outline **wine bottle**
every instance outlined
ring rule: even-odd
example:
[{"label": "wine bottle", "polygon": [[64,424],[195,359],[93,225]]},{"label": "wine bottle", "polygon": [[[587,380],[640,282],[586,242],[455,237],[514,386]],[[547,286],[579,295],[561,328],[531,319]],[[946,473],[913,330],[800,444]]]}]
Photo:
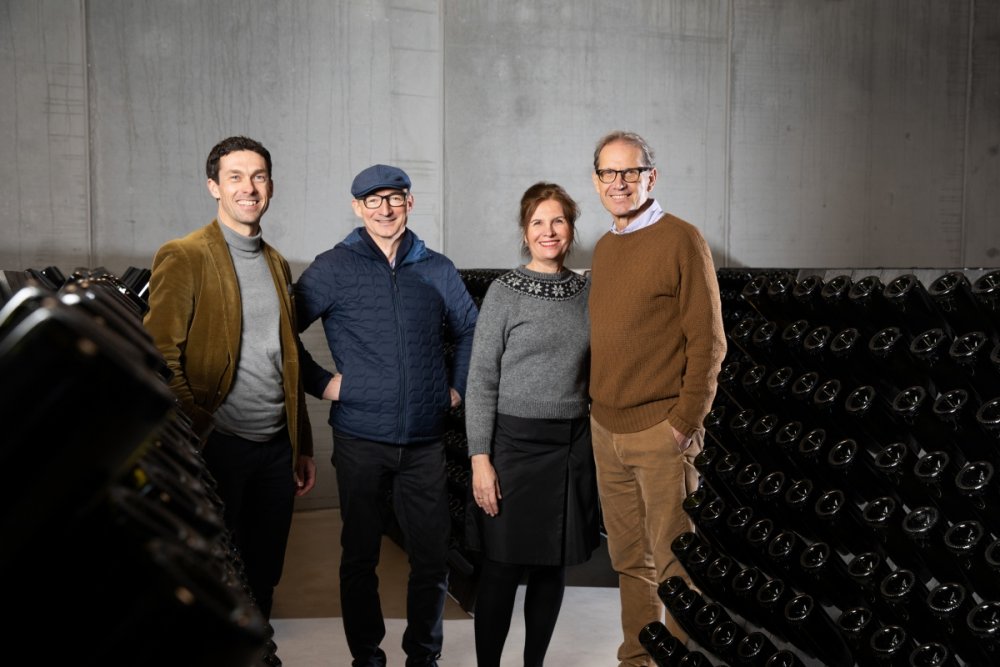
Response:
[{"label": "wine bottle", "polygon": [[858,552],[847,563],[848,574],[861,592],[867,605],[873,608],[880,603],[879,594],[879,587],[881,582],[891,571],[883,556],[877,551]]},{"label": "wine bottle", "polygon": [[986,321],[990,322],[994,331],[1000,332],[1000,270],[996,270],[985,273],[973,282],[971,291],[974,299],[984,314]]},{"label": "wine bottle", "polygon": [[856,440],[852,438],[846,438],[832,445],[828,451],[825,462],[825,470],[829,472],[825,477],[830,483],[850,494],[850,501],[860,503],[866,501],[871,494],[873,489],[880,489],[879,481],[874,472],[868,454],[860,448]]},{"label": "wine bottle", "polygon": [[787,649],[781,649],[774,653],[765,663],[765,667],[804,667],[804,664],[797,654]]},{"label": "wine bottle", "polygon": [[938,395],[933,404],[932,414],[949,432],[949,438],[939,440],[940,448],[947,448],[959,464],[970,461],[981,460],[990,460],[997,464],[996,451],[986,440],[978,428],[970,402],[970,392],[961,388],[956,388]]},{"label": "wine bottle", "polygon": [[823,428],[814,428],[806,433],[799,441],[794,451],[794,459],[799,467],[806,475],[815,479],[824,479],[825,471],[821,462],[826,455],[827,441],[827,431]]},{"label": "wine bottle", "polygon": [[848,302],[853,312],[852,321],[856,322],[865,328],[865,333],[869,336],[875,331],[892,324],[896,317],[895,313],[889,308],[884,296],[884,286],[881,280],[876,275],[868,275],[854,282],[848,292]]},{"label": "wine bottle", "polygon": [[771,571],[772,567],[766,556],[766,546],[775,532],[775,524],[770,518],[764,517],[755,521],[747,528],[746,539],[748,550],[753,555],[753,563],[756,564],[766,571]]},{"label": "wine bottle", "polygon": [[870,640],[870,645],[877,664],[886,667],[909,667],[909,655],[917,645],[909,635],[904,627],[897,624],[887,624],[874,631]]},{"label": "wine bottle", "polygon": [[816,520],[815,525],[820,537],[842,554],[860,554],[869,549],[869,539],[856,506],[848,501],[843,491],[838,488],[823,493],[817,498],[813,511]]},{"label": "wine bottle", "polygon": [[824,605],[835,606],[845,609],[864,604],[864,598],[860,590],[848,575],[846,565],[842,559],[828,543],[816,540],[804,548],[799,558],[799,566],[804,580],[803,589],[809,592]]},{"label": "wine bottle", "polygon": [[722,553],[738,553],[738,545],[730,540],[730,534],[725,525],[725,520],[729,510],[723,498],[716,497],[703,508],[696,519],[696,524],[699,530],[715,551]]},{"label": "wine bottle", "polygon": [[890,496],[881,496],[868,502],[862,511],[862,522],[867,528],[874,547],[897,564],[905,563],[908,567],[911,563],[911,550],[907,548],[906,539],[902,532],[901,526],[903,515],[903,508]]},{"label": "wine bottle", "polygon": [[834,339],[834,332],[831,326],[827,324],[820,324],[809,330],[802,339],[802,364],[808,368],[813,368],[826,375],[835,375],[841,370],[829,351],[830,342]]},{"label": "wine bottle", "polygon": [[915,569],[922,580],[952,581],[958,575],[952,559],[948,558],[943,547],[944,534],[948,526],[941,513],[936,507],[926,505],[915,508],[907,513],[903,519],[902,530],[912,546],[918,565]]},{"label": "wine bottle", "polygon": [[695,632],[693,623],[694,615],[705,603],[704,599],[698,591],[690,589],[683,591],[672,597],[667,609],[679,628],[690,637],[695,637]]},{"label": "wine bottle", "polygon": [[759,631],[755,630],[744,635],[737,645],[735,663],[745,667],[763,667],[769,657],[779,650],[767,635]]},{"label": "wine bottle", "polygon": [[757,492],[759,484],[763,474],[763,470],[761,465],[754,460],[741,468],[735,478],[735,484],[738,496],[748,504],[754,505],[757,501]]},{"label": "wine bottle", "polygon": [[868,340],[867,347],[870,359],[874,361],[873,373],[868,374],[873,380],[879,383],[879,390],[886,392],[886,396],[893,396],[903,389],[926,382],[927,378],[916,370],[907,352],[910,340],[898,326],[890,326],[879,330]]},{"label": "wine bottle", "polygon": [[[951,361],[962,373],[968,385],[974,393],[978,403],[1000,395],[1000,373],[991,359],[990,339],[986,332],[978,329],[954,338],[948,350],[948,355]],[[993,349],[1000,350],[1000,346]]]},{"label": "wine bottle", "polygon": [[836,625],[851,653],[860,667],[874,664],[874,655],[871,648],[870,641],[873,634],[881,625],[878,619],[868,607],[863,606],[847,607],[836,619]]},{"label": "wine bottle", "polygon": [[944,538],[944,546],[957,560],[956,565],[969,589],[977,593],[984,598],[1000,597],[1000,587],[997,580],[986,564],[984,556],[989,539],[983,524],[974,518],[952,524],[946,531]]},{"label": "wine bottle", "polygon": [[783,497],[784,510],[782,515],[786,517],[789,527],[805,537],[815,540],[818,539],[818,532],[815,527],[812,511],[817,498],[817,492],[814,482],[809,478],[800,478],[788,484]]},{"label": "wine bottle", "polygon": [[967,664],[975,654],[969,647],[977,643],[977,639],[973,637],[965,622],[967,616],[976,604],[972,596],[964,585],[956,582],[937,583],[929,592],[926,601],[928,609],[940,631],[948,639],[944,642],[960,655]]},{"label": "wine bottle", "polygon": [[901,567],[886,575],[879,584],[880,608],[885,611],[884,618],[893,619],[904,627],[909,628],[913,633],[920,632],[927,634],[915,638],[923,640],[940,637],[939,628],[934,622],[926,605],[928,590],[913,570]]},{"label": "wine bottle", "polygon": [[782,467],[790,475],[796,478],[802,478],[806,476],[806,472],[795,460],[797,445],[805,431],[803,423],[797,420],[792,420],[779,427],[775,435],[774,442],[777,449],[777,455],[781,457],[783,461]]},{"label": "wine bottle", "polygon": [[971,660],[972,664],[996,665],[1000,663],[1000,601],[988,600],[977,605],[967,616],[966,623],[972,635],[979,640],[979,652],[983,659],[981,663]]},{"label": "wine bottle", "polygon": [[944,329],[936,327],[919,333],[911,341],[908,350],[919,371],[929,377],[933,386],[939,392],[966,386],[967,382],[967,377],[961,368],[954,363],[948,353],[953,341]]},{"label": "wine bottle", "polygon": [[995,475],[995,467],[990,461],[972,461],[964,465],[957,473],[955,479],[955,486],[959,494],[966,502],[973,516],[983,523],[986,528],[995,534],[1000,535],[1000,520],[996,515],[996,509],[1000,504],[1000,486]]},{"label": "wine bottle", "polygon": [[751,427],[751,456],[767,469],[772,470],[782,467],[784,460],[782,453],[775,450],[774,438],[780,425],[780,417],[774,413],[768,413],[757,419]]},{"label": "wine bottle", "polygon": [[[784,351],[783,357],[786,362],[799,367],[810,368],[809,359],[805,356],[804,343],[806,335],[814,327],[805,319],[797,319],[785,326],[780,335],[781,345]],[[775,364],[780,360],[775,359]]]},{"label": "wine bottle", "polygon": [[914,648],[909,657],[909,663],[910,667],[958,667],[959,663],[956,660],[948,646],[939,642],[925,642]]},{"label": "wine bottle", "polygon": [[771,517],[779,523],[787,524],[788,520],[783,500],[787,485],[787,478],[783,470],[773,470],[762,476],[758,485],[756,495],[763,514]]},{"label": "wine bottle", "polygon": [[946,321],[953,337],[980,328],[987,319],[977,303],[972,291],[972,285],[963,272],[959,271],[951,271],[939,276],[927,286],[927,292],[936,310]]},{"label": "wine bottle", "polygon": [[690,589],[686,580],[680,576],[674,575],[667,578],[657,586],[657,592],[658,596],[663,604],[668,607],[674,597],[680,593]]},{"label": "wine bottle", "polygon": [[806,545],[794,531],[782,529],[776,530],[766,546],[767,570],[776,576],[783,579],[794,587],[804,590],[809,582],[803,575],[799,565],[799,560]]},{"label": "wine bottle", "polygon": [[708,648],[712,646],[712,634],[715,628],[722,622],[732,620],[725,608],[720,604],[716,602],[706,602],[701,608],[696,611],[693,617],[693,626],[694,634],[691,636],[703,647]]},{"label": "wine bottle", "polygon": [[795,304],[797,312],[804,318],[825,314],[826,305],[823,301],[822,295],[825,285],[822,277],[816,274],[811,274],[796,281],[792,289],[792,298]]},{"label": "wine bottle", "polygon": [[755,562],[755,557],[746,540],[746,532],[755,519],[755,512],[753,507],[749,505],[742,505],[732,509],[727,516],[725,526],[730,535],[730,543],[739,544],[739,549],[729,551],[740,563],[746,566]]},{"label": "wine bottle", "polygon": [[723,554],[716,557],[708,566],[705,573],[706,585],[703,591],[714,600],[727,605],[731,605],[733,597],[728,587],[729,581],[738,569],[740,564],[727,554]]},{"label": "wine bottle", "polygon": [[687,650],[683,643],[671,634],[664,624],[659,621],[653,621],[640,629],[638,639],[641,645],[653,659],[657,667],[672,667],[676,665],[682,656],[687,654]]},{"label": "wine bottle", "polygon": [[784,618],[784,606],[795,594],[782,579],[772,578],[764,582],[757,590],[755,600],[758,615],[761,621],[760,626],[768,630],[771,634],[787,641],[791,641],[792,634]]},{"label": "wine bottle", "polygon": [[921,281],[913,273],[898,276],[887,284],[882,292],[886,302],[894,310],[898,319],[913,337],[922,331],[941,326],[946,324],[936,309]]},{"label": "wine bottle", "polygon": [[804,593],[794,597],[785,604],[784,617],[793,634],[792,641],[806,652],[820,660],[828,667],[851,667],[854,663],[847,646],[829,616],[810,594]]},{"label": "wine bottle", "polygon": [[691,651],[683,656],[678,663],[678,667],[712,667],[712,662],[705,654],[700,651]]},{"label": "wine bottle", "polygon": [[823,313],[835,325],[841,328],[848,325],[853,316],[848,301],[848,295],[853,284],[851,277],[845,274],[840,274],[829,280],[824,284],[820,292]]},{"label": "wine bottle", "polygon": [[841,426],[844,431],[865,445],[865,449],[874,454],[889,444],[900,441],[901,437],[906,435],[905,430],[891,415],[889,403],[876,390],[872,384],[866,384],[855,387],[848,395],[844,403],[845,420]]},{"label": "wine bottle", "polygon": [[733,596],[732,601],[733,609],[741,616],[756,625],[763,625],[763,617],[760,609],[756,604],[756,598],[757,590],[766,582],[767,578],[760,569],[752,565],[747,565],[734,574],[731,581],[731,587]]},{"label": "wine bottle", "polygon": [[877,487],[888,491],[901,502],[909,506],[914,506],[926,502],[925,490],[916,480],[913,470],[917,460],[917,454],[906,444],[902,442],[895,442],[887,445],[876,453],[873,462],[873,466],[876,473],[880,478],[885,480],[888,484],[881,484]]},{"label": "wine bottle", "polygon": [[739,625],[731,619],[721,620],[713,627],[710,637],[710,650],[717,656],[731,663],[735,663],[737,656],[736,650],[739,643],[746,635],[746,631]]},{"label": "wine bottle", "polygon": [[957,468],[950,454],[945,451],[930,451],[921,455],[914,464],[913,473],[914,478],[923,491],[924,502],[931,501],[941,510],[947,519],[953,522],[968,518],[970,511],[959,495],[954,483]]}]

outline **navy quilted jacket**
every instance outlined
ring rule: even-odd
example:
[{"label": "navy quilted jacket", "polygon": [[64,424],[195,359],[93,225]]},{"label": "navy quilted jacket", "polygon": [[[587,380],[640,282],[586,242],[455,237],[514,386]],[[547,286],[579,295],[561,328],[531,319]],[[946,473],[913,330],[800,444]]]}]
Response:
[{"label": "navy quilted jacket", "polygon": [[[319,255],[303,273],[295,286],[299,328],[303,330],[320,317],[336,368],[343,375],[339,400],[331,403],[329,422],[336,433],[389,444],[417,444],[440,439],[449,408],[451,386],[464,396],[477,310],[454,264],[443,255],[431,250],[409,229],[403,234],[394,269],[363,227],[358,227],[332,249]],[[319,397],[333,375],[303,353],[302,373],[305,390]],[[448,340],[456,344],[451,370],[446,363],[445,345]]]}]

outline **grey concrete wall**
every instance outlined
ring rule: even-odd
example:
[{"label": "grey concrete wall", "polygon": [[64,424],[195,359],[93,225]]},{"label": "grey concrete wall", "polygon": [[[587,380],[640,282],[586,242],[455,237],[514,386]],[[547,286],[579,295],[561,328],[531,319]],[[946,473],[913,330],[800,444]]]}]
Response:
[{"label": "grey concrete wall", "polygon": [[[1000,3],[990,0],[371,0],[0,0],[0,217],[0,269],[148,266],[159,245],[210,220],[215,207],[205,188],[203,162],[212,143],[240,132],[263,140],[274,154],[275,199],[264,223],[265,235],[300,269],[356,225],[347,194],[353,173],[374,162],[399,163],[413,176],[416,204],[411,226],[433,247],[443,250],[461,267],[509,267],[519,262],[515,216],[520,193],[538,179],[561,182],[583,205],[573,267],[587,267],[593,244],[609,223],[590,182],[592,145],[606,131],[624,127],[644,134],[657,151],[660,179],[655,192],[666,208],[701,227],[720,266],[857,267],[976,267],[1000,265]],[[330,456],[324,405],[312,402],[319,459]],[[306,343],[320,358],[329,359],[318,325],[306,333]],[[332,473],[321,459],[321,503],[333,497]]]}]

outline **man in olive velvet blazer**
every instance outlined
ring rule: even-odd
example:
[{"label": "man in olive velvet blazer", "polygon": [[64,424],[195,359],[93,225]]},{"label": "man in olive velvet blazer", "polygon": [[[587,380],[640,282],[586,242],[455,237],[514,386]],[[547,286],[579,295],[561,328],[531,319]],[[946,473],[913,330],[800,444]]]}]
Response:
[{"label": "man in olive velvet blazer", "polygon": [[164,244],[154,258],[150,282],[149,311],[144,322],[173,374],[170,385],[201,438],[206,465],[218,484],[217,490],[224,503],[224,518],[241,555],[256,604],[267,619],[270,613],[274,588],[280,579],[295,497],[307,493],[315,483],[312,441],[299,371],[297,330],[288,262],[262,239],[260,223],[273,193],[270,154],[260,143],[245,137],[230,137],[212,148],[206,166],[208,191],[218,202],[217,220],[183,237]]}]

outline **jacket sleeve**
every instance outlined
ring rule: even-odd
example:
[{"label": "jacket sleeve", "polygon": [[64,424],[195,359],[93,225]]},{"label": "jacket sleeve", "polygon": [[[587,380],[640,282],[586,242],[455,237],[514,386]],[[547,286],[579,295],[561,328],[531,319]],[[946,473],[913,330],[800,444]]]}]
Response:
[{"label": "jacket sleeve", "polygon": [[184,366],[189,330],[193,319],[198,276],[194,263],[180,243],[173,241],[167,243],[156,253],[151,270],[148,305],[149,309],[143,321],[172,374],[169,385],[179,402],[182,411],[192,420],[194,431],[201,437],[208,433],[213,422],[212,414],[197,405]]},{"label": "jacket sleeve", "polygon": [[[294,287],[298,333],[302,333],[329,309],[329,281],[324,281],[321,276],[320,258],[317,258],[300,276]],[[305,391],[314,397],[321,398],[324,390],[333,376],[331,372],[322,367],[298,340],[302,380]]]},{"label": "jacket sleeve", "polygon": [[444,289],[447,311],[446,315],[448,332],[455,345],[455,350],[451,384],[464,399],[478,311],[457,269],[449,262],[449,270],[446,275]]}]

